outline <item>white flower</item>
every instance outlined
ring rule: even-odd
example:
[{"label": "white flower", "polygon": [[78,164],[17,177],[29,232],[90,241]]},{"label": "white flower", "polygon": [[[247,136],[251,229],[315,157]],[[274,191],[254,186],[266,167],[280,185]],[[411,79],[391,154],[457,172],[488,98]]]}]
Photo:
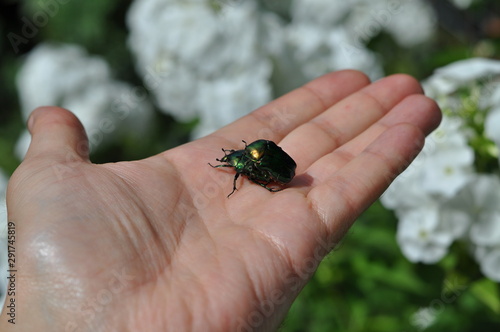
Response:
[{"label": "white flower", "polygon": [[442,195],[446,197],[451,197],[459,191],[468,181],[472,173],[472,166],[474,159],[474,153],[472,148],[468,144],[464,133],[461,129],[462,123],[458,118],[450,118],[445,116],[440,126],[426,140],[426,145],[423,150],[422,154],[425,159],[422,165],[421,173],[422,189],[430,193]]},{"label": "white flower", "polygon": [[[23,114],[26,119],[34,108],[41,106],[54,105],[70,109],[80,120],[86,129],[91,148],[98,146],[104,140],[108,140],[122,130],[128,130],[139,137],[147,127],[151,109],[143,91],[112,79],[108,65],[103,59],[95,56],[90,56],[78,45],[62,45],[58,46],[45,44],[41,44],[31,51],[18,74],[17,82]],[[29,135],[26,130],[17,144],[16,152],[21,159],[24,155],[29,145]]]},{"label": "white flower", "polygon": [[455,240],[464,236],[470,225],[470,216],[468,212],[447,204],[436,198],[432,201],[430,196],[427,201],[422,204],[411,207],[399,208],[395,210],[399,220],[398,226],[397,239],[403,253],[410,261],[415,262],[434,263],[440,260],[446,254],[451,243]]},{"label": "white flower", "polygon": [[302,73],[303,77],[301,83],[315,78],[329,71],[344,69],[356,69],[364,72],[373,79],[377,79],[384,75],[379,61],[374,53],[367,49],[365,41],[361,39],[345,20],[357,6],[355,3],[337,0],[332,1],[318,0],[311,1],[301,0],[292,1],[291,12],[292,20],[286,29],[287,55],[291,56],[291,62],[286,70],[289,74],[298,70]]},{"label": "white flower", "polygon": [[[264,104],[271,98],[271,88],[269,82],[265,79],[266,75],[255,75],[253,72],[246,75],[242,75],[232,78],[223,78],[209,82],[201,82],[199,87],[198,106],[201,111],[200,116],[200,125],[193,131],[192,137],[197,138],[206,135],[216,130],[222,126],[230,123],[237,118],[245,115],[248,110],[255,109]],[[247,91],[253,90],[251,94]],[[267,70],[271,70],[270,66]]]},{"label": "white flower", "polygon": [[433,204],[406,210],[398,210],[397,213],[399,221],[398,225],[397,240],[404,255],[412,262],[434,263],[440,260],[447,253],[448,249],[454,238],[452,233],[442,229],[440,225],[439,205]]},{"label": "white flower", "polygon": [[430,39],[433,35],[436,28],[435,15],[430,5],[422,1],[412,1],[396,2],[388,0],[357,0],[353,1],[333,0],[294,0],[291,9],[292,23],[311,24],[318,26],[324,30],[344,26],[347,30],[351,41],[358,47],[366,45],[370,40],[384,30],[393,36],[397,43],[405,47],[410,47]]},{"label": "white flower", "polygon": [[[455,240],[465,236],[472,221],[469,211],[460,200],[451,201],[442,193],[446,191],[438,186],[440,194],[434,193],[426,189],[425,176],[428,171],[425,166],[429,163],[428,156],[422,155],[417,157],[415,164],[410,166],[390,187],[382,197],[382,202],[385,206],[395,209],[399,220],[397,238],[403,253],[410,261],[415,262],[433,263],[438,261],[446,254],[451,243]],[[441,183],[446,187],[447,180]]]},{"label": "white flower", "polygon": [[131,29],[130,45],[136,52],[138,47],[143,49],[138,60],[140,64],[147,65],[154,61],[157,56],[163,52],[174,51],[177,56],[188,62],[198,60],[200,56],[209,50],[218,37],[217,16],[209,2],[202,0],[198,1],[186,0],[181,1],[171,0],[160,1],[150,0],[135,1],[131,6],[127,16],[127,22]]},{"label": "white flower", "polygon": [[[427,95],[436,99],[438,103],[446,112],[440,127],[427,138],[424,149],[411,166],[396,179],[381,199],[384,205],[395,210],[399,219],[398,242],[405,256],[412,261],[435,262],[445,255],[450,244],[458,239],[468,242],[472,247],[483,274],[493,280],[500,281],[500,177],[495,174],[476,174],[474,170],[474,152],[468,143],[469,138],[474,137],[475,132],[467,127],[460,116],[476,116],[476,112],[486,112],[485,127],[485,134],[500,147],[500,86],[498,85],[500,73],[500,61],[477,58],[457,62],[437,70],[423,85]],[[498,155],[498,149],[488,146],[490,155]],[[482,119],[482,113],[476,119]]]},{"label": "white flower", "polygon": [[330,27],[342,23],[342,21],[349,13],[358,1],[332,0],[293,0],[291,6],[291,15],[293,19],[293,23],[311,23],[325,27]]},{"label": "white flower", "polygon": [[[63,99],[63,104],[65,98],[72,95],[75,91],[85,88],[88,82],[98,82],[107,80],[109,76],[109,69],[103,60],[95,57],[87,58],[85,52],[80,46],[74,45],[57,46],[48,44],[41,44],[29,53],[23,66],[18,74],[17,82],[23,114],[26,119],[32,110],[41,105],[50,105]],[[90,110],[94,113],[98,110]],[[90,114],[88,118],[94,118]]]},{"label": "white flower", "polygon": [[[430,40],[435,33],[437,25],[435,13],[431,6],[426,2],[422,1],[405,1],[397,3],[393,1],[387,1],[383,0],[379,5],[377,9],[373,9],[371,13],[372,19],[372,26],[376,22],[382,26],[394,39],[400,46],[407,47],[411,47]],[[365,23],[365,29],[370,29],[370,25]]]},{"label": "white flower", "polygon": [[466,233],[469,229],[471,222],[469,211],[464,211],[463,209],[451,207],[446,204],[440,208],[440,222],[439,229],[444,232],[450,234],[454,240],[465,237]]},{"label": "white flower", "polygon": [[485,133],[489,138],[494,141],[496,145],[500,150],[500,107],[495,108],[497,109],[493,109],[489,112],[485,122]]},{"label": "white flower", "polygon": [[466,214],[471,225],[470,232],[470,238],[473,243],[478,246],[500,246],[500,178],[496,175],[475,175],[459,193],[452,199],[445,204],[445,208],[455,211],[461,211]]},{"label": "white flower", "polygon": [[452,0],[452,3],[457,7],[461,9],[465,9],[469,7],[472,3],[475,0]]},{"label": "white flower", "polygon": [[[470,235],[471,235],[471,240],[476,243],[482,245],[500,245],[500,210],[496,211],[480,213],[480,217],[472,227]],[[500,203],[500,201],[496,203]]]},{"label": "white flower", "polygon": [[[134,2],[128,12],[128,24],[131,31],[129,41],[129,45],[138,61],[138,70],[143,77],[145,84],[152,92],[161,110],[172,115],[180,121],[188,121],[200,117],[200,125],[195,130],[194,136],[204,135],[270,101],[272,97],[270,83],[272,71],[272,62],[271,57],[281,52],[283,40],[281,23],[276,15],[260,11],[255,0],[233,3],[220,2],[215,5],[213,1],[207,0],[188,1],[170,0],[146,0]],[[249,82],[256,85],[249,88]],[[235,91],[237,87],[246,90]]]},{"label": "white flower", "polygon": [[417,328],[419,330],[424,330],[430,326],[435,322],[436,318],[436,311],[434,308],[430,307],[426,307],[424,308],[419,308],[418,311],[413,314],[411,318],[411,324]]},{"label": "white flower", "polygon": [[[326,30],[320,26],[311,24],[293,24],[287,28],[287,44],[290,49],[295,65],[290,65],[297,70],[301,70],[306,80],[310,80],[330,71],[345,69],[354,69],[361,70],[374,79],[382,76],[383,71],[374,53],[370,51],[362,45],[357,45],[353,44],[351,35],[350,37],[345,28],[341,26]],[[292,68],[287,69],[291,72]]]},{"label": "white flower", "polygon": [[[451,209],[456,212],[460,211],[464,212],[461,217],[465,216],[469,220],[470,228],[468,235],[470,240],[475,247],[475,256],[484,275],[496,281],[500,281],[500,184],[500,178],[496,175],[477,175],[447,204],[447,208]],[[454,222],[460,222],[460,218],[456,218]]]},{"label": "white flower", "polygon": [[432,195],[422,189],[422,183],[421,179],[422,175],[422,165],[426,159],[424,153],[420,153],[404,172],[397,177],[382,196],[381,201],[385,207],[392,209],[410,209],[436,203],[435,202],[440,198],[431,196]]},{"label": "white flower", "polygon": [[473,243],[480,246],[500,246],[500,180],[498,176],[494,175],[478,175],[467,187],[461,194],[461,206],[467,206],[472,215],[474,222],[471,228],[470,236]]},{"label": "white flower", "polygon": [[482,106],[487,109],[490,108],[485,121],[485,134],[496,144],[497,148],[496,154],[500,155],[498,151],[500,148],[500,77],[496,77],[486,84],[485,89],[489,95],[486,95],[486,102]]},{"label": "white flower", "polygon": [[[286,55],[290,57],[288,65],[281,65],[285,73],[281,73],[286,82],[303,83],[329,71],[344,69],[355,69],[365,72],[371,79],[377,79],[383,76],[383,70],[379,60],[375,54],[366,48],[366,44],[377,35],[383,31],[389,32],[400,45],[407,46],[412,46],[430,39],[436,27],[434,14],[431,7],[427,3],[420,1],[409,1],[396,3],[388,0],[360,0],[352,1],[330,0],[293,0],[290,11],[291,22],[286,28]],[[302,80],[297,76],[290,78],[292,72],[299,72],[303,76]]]},{"label": "white flower", "polygon": [[410,208],[425,205],[432,201],[444,202],[455,195],[469,180],[472,174],[472,166],[474,159],[473,150],[467,144],[466,137],[461,130],[462,122],[457,119],[445,116],[439,128],[427,138],[423,150],[410,166],[392,183],[382,197],[382,202],[387,207],[395,209],[404,208]]},{"label": "white flower", "polygon": [[487,277],[497,282],[500,282],[500,246],[495,247],[478,247],[476,250],[475,255],[480,265],[481,272]]},{"label": "white flower", "polygon": [[500,61],[482,58],[470,58],[472,59],[461,60],[440,68],[436,70],[430,78],[423,82],[423,85],[426,95],[434,98],[442,95],[446,95],[456,91],[459,87],[467,85],[480,78],[487,77],[500,74]]}]

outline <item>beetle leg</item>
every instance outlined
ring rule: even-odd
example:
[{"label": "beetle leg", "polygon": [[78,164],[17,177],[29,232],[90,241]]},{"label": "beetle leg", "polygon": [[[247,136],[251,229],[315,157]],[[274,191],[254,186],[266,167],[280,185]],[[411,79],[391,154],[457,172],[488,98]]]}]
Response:
[{"label": "beetle leg", "polygon": [[271,192],[277,192],[282,190],[285,188],[281,188],[275,189],[277,188],[271,188],[266,185],[270,182],[263,184],[264,183],[259,184],[266,189]]},{"label": "beetle leg", "polygon": [[236,173],[236,174],[233,181],[233,188],[232,192],[226,197],[228,198],[237,190],[236,185],[236,181],[238,178],[240,174],[241,173]]},{"label": "beetle leg", "polygon": [[[215,166],[210,163],[207,164],[214,168],[225,167],[233,167],[233,166],[225,164],[217,165],[215,165]],[[215,160],[219,161],[221,160],[217,159]]]},{"label": "beetle leg", "polygon": [[248,146],[246,141],[244,140],[241,141],[245,144],[245,150],[247,147]]},{"label": "beetle leg", "polygon": [[277,188],[279,189],[274,188],[270,188],[265,185],[261,185],[269,191],[272,192],[278,192],[283,190],[285,188]]},{"label": "beetle leg", "polygon": [[249,178],[251,181],[257,184],[258,184],[266,189],[271,192],[276,192],[281,191],[285,188],[281,188],[275,189],[277,188],[271,188],[267,186],[268,184],[272,182],[273,181],[270,181],[263,183],[256,180],[252,178]]}]

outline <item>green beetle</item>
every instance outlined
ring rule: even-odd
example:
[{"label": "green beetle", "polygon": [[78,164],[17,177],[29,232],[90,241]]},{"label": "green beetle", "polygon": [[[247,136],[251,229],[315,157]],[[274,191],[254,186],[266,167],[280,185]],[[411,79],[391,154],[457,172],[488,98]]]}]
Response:
[{"label": "green beetle", "polygon": [[226,164],[214,165],[209,164],[212,168],[227,167],[234,167],[236,174],[233,181],[233,190],[227,197],[231,196],[236,189],[236,181],[240,175],[246,175],[248,179],[272,192],[277,192],[284,188],[272,188],[267,185],[271,183],[285,184],[290,182],[295,175],[296,163],[291,157],[272,141],[261,139],[248,144],[244,141],[245,149],[241,150],[226,149],[222,149],[225,155],[220,159],[215,160]]}]

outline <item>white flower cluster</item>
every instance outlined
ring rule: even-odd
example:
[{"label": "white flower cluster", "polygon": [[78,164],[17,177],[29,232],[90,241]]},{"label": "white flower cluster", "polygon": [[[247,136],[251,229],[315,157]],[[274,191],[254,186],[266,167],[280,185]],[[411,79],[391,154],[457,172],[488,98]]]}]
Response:
[{"label": "white flower cluster", "polygon": [[326,28],[332,28],[341,26],[345,28],[352,42],[357,46],[363,46],[382,31],[390,34],[399,45],[405,47],[411,47],[430,39],[435,31],[436,27],[436,16],[431,6],[424,1],[401,0],[397,1],[379,0],[356,0],[352,1],[338,0],[294,0],[292,10],[293,18],[299,22],[306,22]]},{"label": "white flower cluster", "polygon": [[[474,167],[474,151],[469,145],[469,140],[472,135],[463,116],[477,117],[479,112],[487,112],[485,121],[486,135],[497,144],[490,154],[498,157],[500,146],[500,61],[476,58],[457,62],[439,69],[423,84],[427,95],[437,100],[445,115],[441,126],[426,139],[426,144],[422,152],[405,172],[395,180],[382,198],[382,202],[386,207],[394,209],[399,219],[397,239],[404,255],[413,262],[435,263],[445,256],[454,241],[460,239],[469,245],[482,270],[483,274],[496,281],[500,281],[500,179],[497,167],[496,174],[479,174]],[[467,109],[474,110],[467,113]]]},{"label": "white flower cluster", "polygon": [[273,97],[270,82],[273,67],[271,57],[282,41],[281,26],[276,15],[259,11],[255,0],[232,4],[218,3],[208,0],[140,0],[133,3],[128,14],[128,24],[130,28],[129,46],[137,58],[137,70],[143,77],[146,86],[155,96],[159,107],[181,121],[187,121],[199,118],[201,124],[196,130],[195,136],[202,136],[268,102]]},{"label": "white flower cluster", "polygon": [[[152,110],[147,98],[145,92],[134,88],[127,84],[112,79],[108,65],[103,59],[96,56],[89,56],[84,49],[76,45],[57,45],[41,44],[29,53],[23,66],[18,74],[17,83],[23,115],[26,119],[35,108],[40,106],[55,105],[69,109],[80,119],[86,129],[91,148],[95,148],[104,141],[110,140],[123,130],[128,130],[140,136],[146,129]],[[16,153],[20,158],[24,157],[30,142],[30,134],[25,130],[17,145]]]},{"label": "white flower cluster", "polygon": [[383,73],[380,62],[376,55],[366,48],[366,44],[382,31],[389,33],[403,46],[412,46],[431,38],[435,28],[435,15],[427,3],[422,1],[358,0],[353,1],[331,0],[293,0],[279,3],[281,13],[285,10],[288,20],[281,18],[264,0],[135,0],[128,13],[128,25],[130,29],[129,45],[137,60],[137,69],[146,85],[153,94],[160,109],[181,121],[200,120],[193,136],[198,137],[209,133],[266,103],[274,97],[329,71],[350,68],[364,71],[373,79],[381,77]]}]

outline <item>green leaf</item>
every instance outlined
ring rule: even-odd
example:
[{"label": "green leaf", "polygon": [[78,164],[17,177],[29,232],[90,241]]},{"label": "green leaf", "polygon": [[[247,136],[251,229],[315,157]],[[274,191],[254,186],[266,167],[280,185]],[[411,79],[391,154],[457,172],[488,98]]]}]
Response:
[{"label": "green leaf", "polygon": [[500,306],[499,285],[491,280],[485,278],[474,282],[471,286],[471,292],[475,297],[489,308],[496,314],[500,314]]}]

